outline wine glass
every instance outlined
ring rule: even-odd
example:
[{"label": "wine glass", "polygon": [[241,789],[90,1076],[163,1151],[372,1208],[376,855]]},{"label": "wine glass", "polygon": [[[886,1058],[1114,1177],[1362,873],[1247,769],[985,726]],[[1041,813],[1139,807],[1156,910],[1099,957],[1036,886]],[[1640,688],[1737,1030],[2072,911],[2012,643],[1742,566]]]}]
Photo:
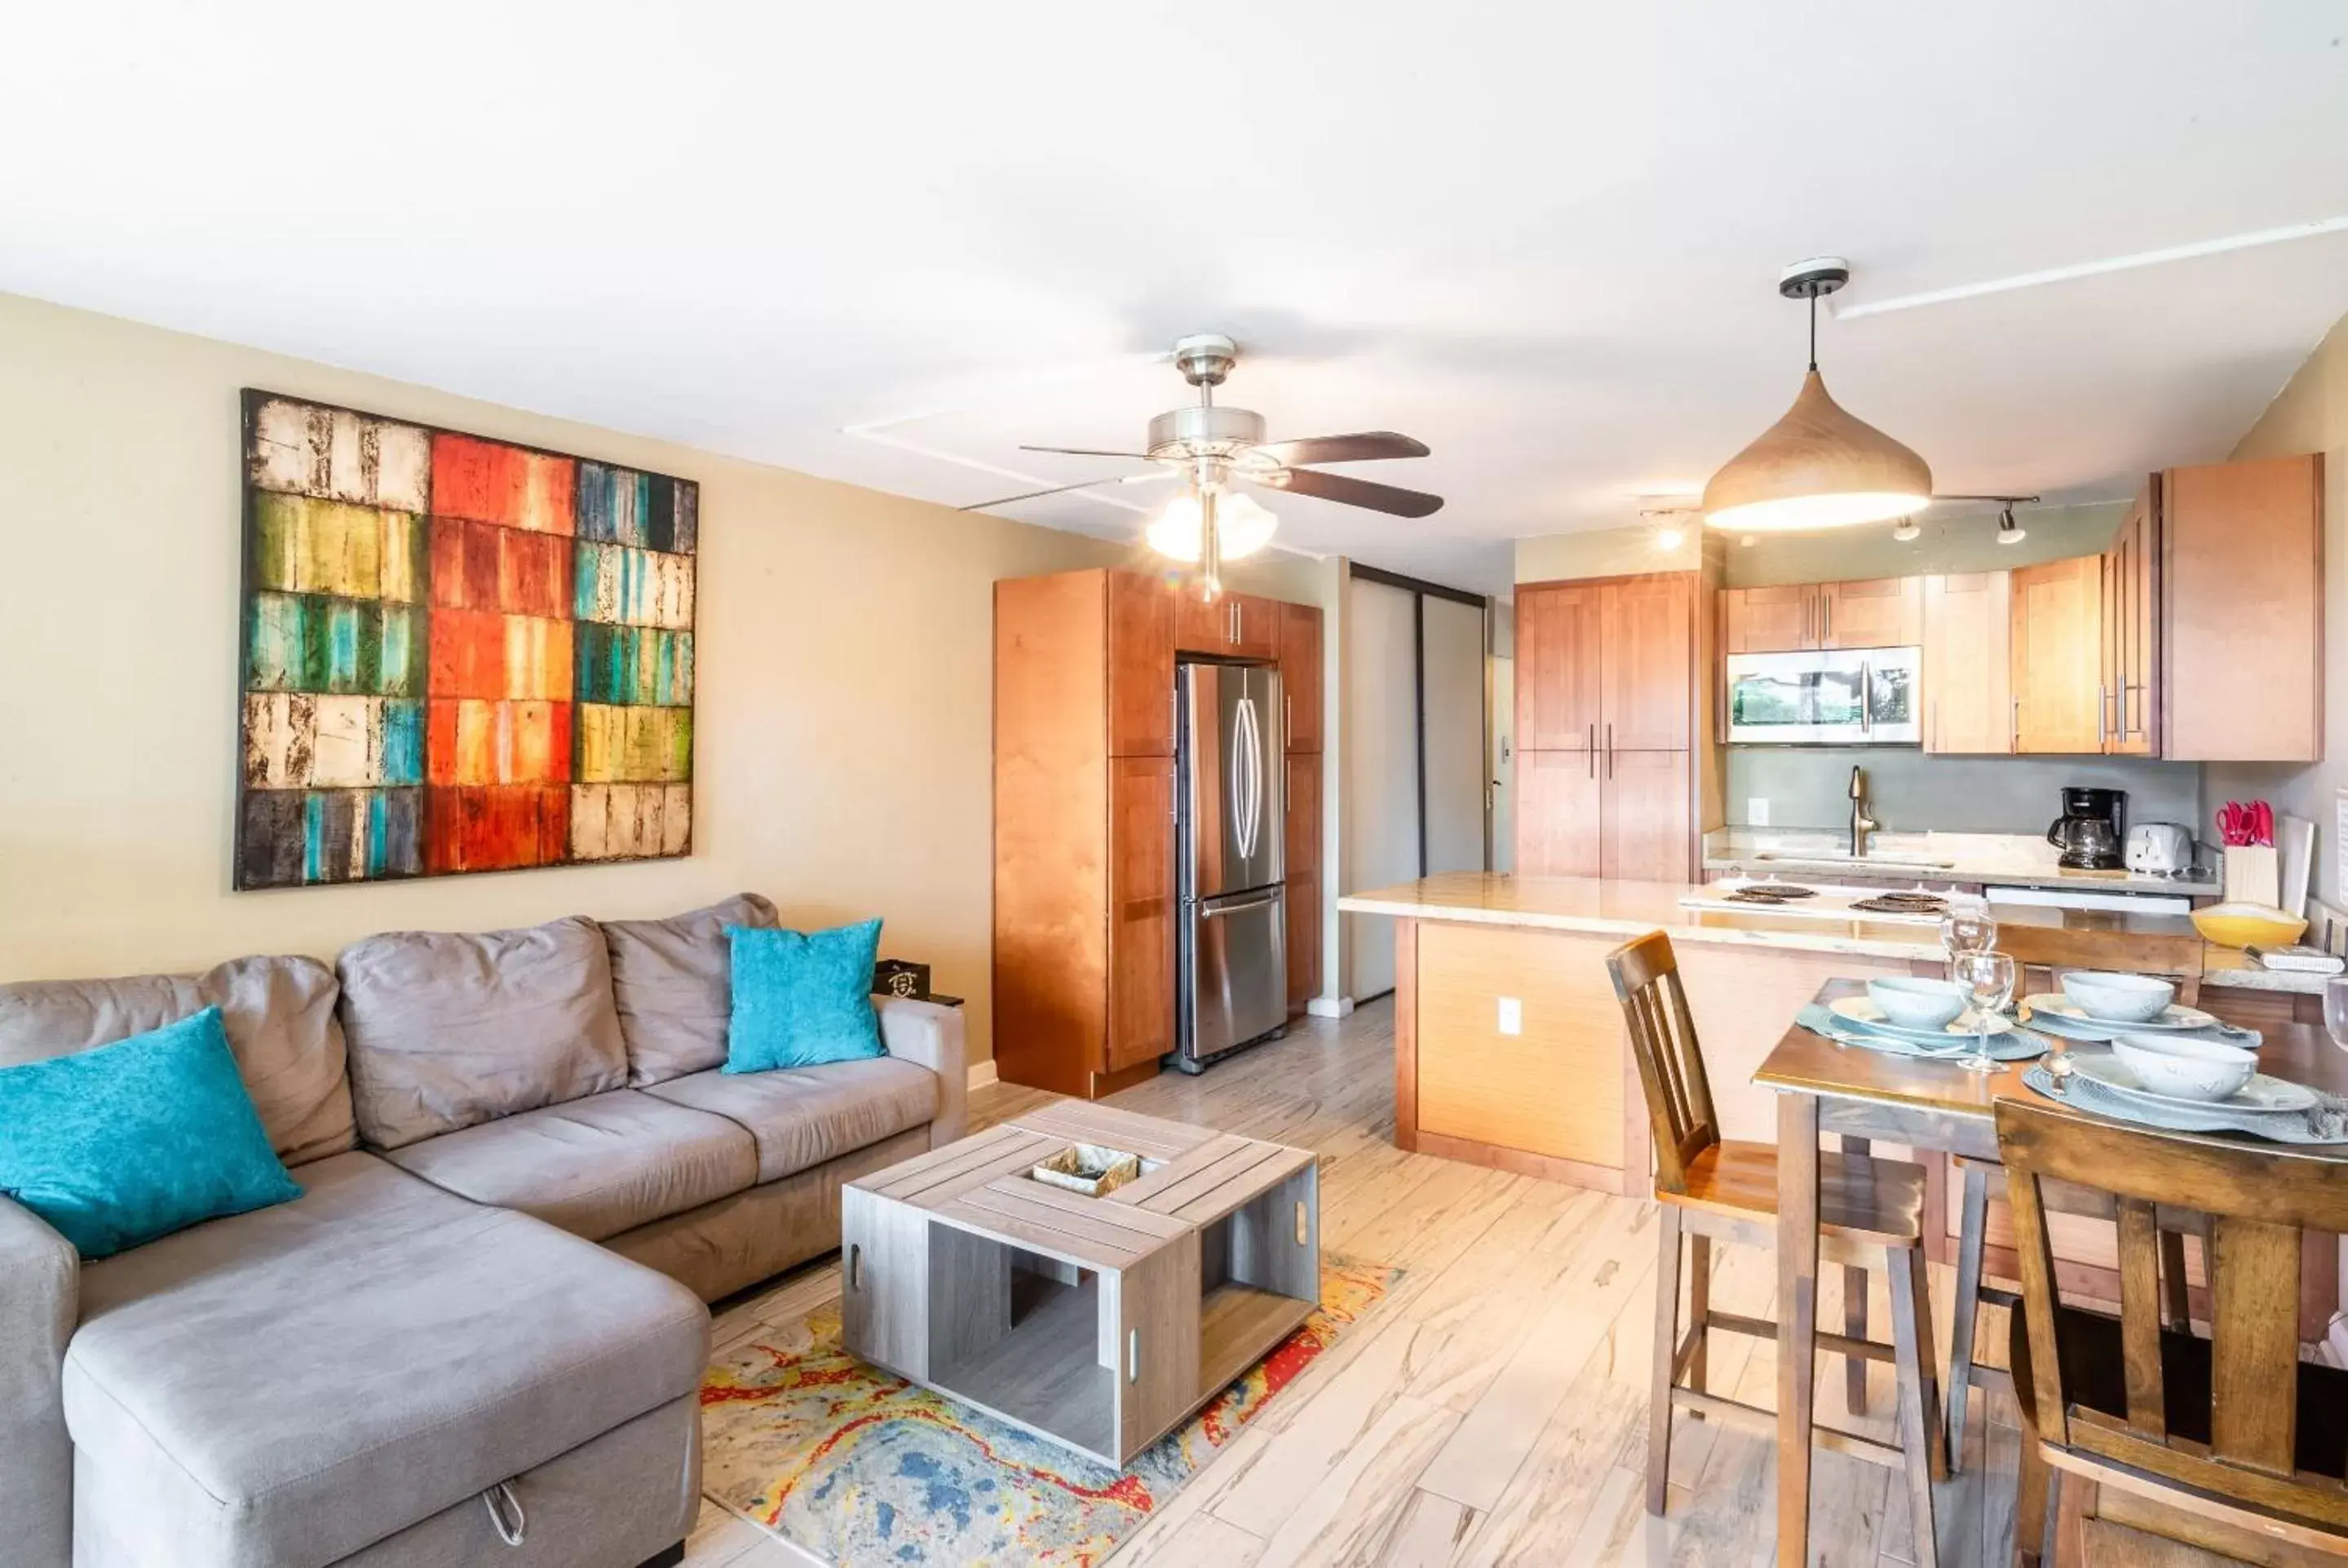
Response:
[{"label": "wine glass", "polygon": [[2348,974],[2328,979],[2324,989],[2322,1009],[2325,1027],[2333,1043],[2343,1050],[2348,1050]]},{"label": "wine glass", "polygon": [[2000,1065],[1989,1054],[1989,1020],[2011,1000],[2017,980],[2017,967],[2012,956],[1992,950],[1962,953],[1952,960],[1952,979],[1966,989],[1975,1011],[1978,1031],[1976,1056],[1961,1059],[1959,1065],[1968,1071],[1985,1073],[1997,1071]]},{"label": "wine glass", "polygon": [[1941,920],[1940,930],[1944,948],[1952,961],[1962,954],[1989,951],[1996,947],[1997,927],[1986,900],[1963,898],[1952,901],[1949,911]]}]

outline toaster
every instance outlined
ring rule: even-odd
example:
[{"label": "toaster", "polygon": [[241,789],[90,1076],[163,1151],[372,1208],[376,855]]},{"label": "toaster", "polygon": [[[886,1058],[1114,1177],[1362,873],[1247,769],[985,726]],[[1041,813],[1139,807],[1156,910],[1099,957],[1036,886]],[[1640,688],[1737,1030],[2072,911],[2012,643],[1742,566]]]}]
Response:
[{"label": "toaster", "polygon": [[2132,872],[2153,875],[2179,876],[2191,872],[2194,863],[2194,841],[2188,829],[2175,824],[2148,823],[2137,825],[2128,831],[2125,850],[2126,867]]}]

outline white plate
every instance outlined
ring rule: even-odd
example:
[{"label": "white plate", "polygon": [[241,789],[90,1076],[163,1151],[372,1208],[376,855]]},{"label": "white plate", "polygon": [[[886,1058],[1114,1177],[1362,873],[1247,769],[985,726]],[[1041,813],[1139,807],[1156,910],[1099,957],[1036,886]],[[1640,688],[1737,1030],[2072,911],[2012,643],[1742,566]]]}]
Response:
[{"label": "white plate", "polygon": [[2172,1004],[2152,1020],[2134,1021],[2097,1018],[2064,995],[2051,993],[2025,998],[2023,1005],[2034,1012],[2050,1012],[2062,1020],[2116,1033],[2131,1032],[2186,1032],[2209,1029],[2219,1023],[2214,1015],[2180,1004]]},{"label": "white plate", "polygon": [[2302,1113],[2318,1104],[2318,1096],[2306,1087],[2257,1073],[2234,1096],[2223,1101],[2199,1101],[2158,1093],[2144,1088],[2127,1068],[2108,1053],[2070,1053],[2073,1071],[2108,1089],[2155,1104],[2206,1112],[2216,1111],[2265,1114]]},{"label": "white plate", "polygon": [[[1969,1010],[1941,1030],[1912,1029],[1890,1022],[1879,1005],[1867,996],[1853,996],[1838,999],[1828,1004],[1828,1010],[1841,1020],[1866,1030],[1911,1042],[1938,1045],[1975,1038],[1982,1032],[1975,1013]],[[1991,1015],[1987,1031],[1993,1036],[2014,1027],[2012,1021],[2002,1015]]]}]

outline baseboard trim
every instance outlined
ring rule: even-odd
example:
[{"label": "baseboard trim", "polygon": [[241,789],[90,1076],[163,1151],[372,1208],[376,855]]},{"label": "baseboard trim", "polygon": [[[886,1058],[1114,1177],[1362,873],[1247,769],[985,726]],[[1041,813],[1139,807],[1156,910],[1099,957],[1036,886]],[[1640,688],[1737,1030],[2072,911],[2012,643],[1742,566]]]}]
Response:
[{"label": "baseboard trim", "polygon": [[995,1061],[990,1058],[969,1065],[967,1075],[967,1086],[969,1090],[974,1091],[999,1082]]},{"label": "baseboard trim", "polygon": [[1323,1018],[1342,1019],[1353,1014],[1356,1006],[1351,997],[1325,998],[1314,997],[1307,1001],[1306,1009],[1309,1015]]}]

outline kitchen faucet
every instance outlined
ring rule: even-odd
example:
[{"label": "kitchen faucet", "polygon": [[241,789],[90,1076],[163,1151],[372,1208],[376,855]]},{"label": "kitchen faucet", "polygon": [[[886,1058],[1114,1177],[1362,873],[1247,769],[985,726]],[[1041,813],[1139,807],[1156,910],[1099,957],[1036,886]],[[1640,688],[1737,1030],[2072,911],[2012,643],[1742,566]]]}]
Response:
[{"label": "kitchen faucet", "polygon": [[1857,764],[1851,768],[1849,790],[1851,805],[1849,823],[1850,854],[1853,858],[1864,858],[1867,854],[1868,838],[1880,825],[1867,815],[1867,785],[1863,769]]}]

